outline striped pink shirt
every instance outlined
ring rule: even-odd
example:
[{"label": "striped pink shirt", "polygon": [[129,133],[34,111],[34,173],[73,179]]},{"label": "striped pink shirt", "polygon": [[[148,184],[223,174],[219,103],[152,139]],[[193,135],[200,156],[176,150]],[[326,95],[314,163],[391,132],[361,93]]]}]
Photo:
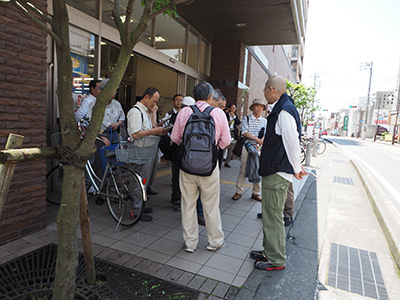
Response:
[{"label": "striped pink shirt", "polygon": [[[219,108],[214,108],[210,114],[213,117],[215,125],[215,139],[216,143],[220,149],[224,149],[230,145],[231,141],[231,137],[226,116],[224,112]],[[181,144],[182,138],[186,124],[189,118],[193,111],[190,107],[185,107],[178,113],[171,135],[171,140],[175,143],[179,145]],[[196,104],[200,111],[204,111],[209,105],[206,101],[197,101]]]}]

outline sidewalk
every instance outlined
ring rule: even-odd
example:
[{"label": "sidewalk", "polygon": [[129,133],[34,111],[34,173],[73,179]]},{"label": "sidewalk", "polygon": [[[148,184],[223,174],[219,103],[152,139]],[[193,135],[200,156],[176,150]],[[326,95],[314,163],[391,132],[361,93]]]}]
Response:
[{"label": "sidewalk", "polygon": [[[234,159],[231,163],[232,168],[221,167],[221,202],[220,206],[226,243],[225,247],[215,252],[205,250],[207,244],[205,226],[199,226],[200,240],[196,252],[192,254],[184,251],[180,215],[180,211],[173,209],[169,202],[171,190],[171,173],[169,165],[160,166],[155,183],[155,188],[160,194],[151,196],[147,206],[153,208],[153,221],[149,223],[141,222],[130,228],[121,227],[119,232],[115,232],[116,224],[109,214],[106,205],[97,206],[93,199],[89,199],[89,205],[94,251],[96,256],[127,267],[185,285],[201,291],[204,297],[210,294],[220,298],[233,299],[239,289],[233,287],[241,287],[253,270],[253,262],[248,256],[249,251],[255,247],[259,248],[262,243],[262,221],[256,218],[257,213],[261,211],[261,203],[251,199],[251,184],[245,184],[245,192],[240,200],[234,202],[231,198],[235,192],[235,185],[240,165],[240,161]],[[57,206],[48,204],[47,228],[39,232],[0,247],[0,264],[35,249],[52,242],[57,243],[56,220]],[[295,195],[298,195],[304,182],[294,182]]]},{"label": "sidewalk", "polygon": [[[95,256],[158,277],[196,289],[201,292],[199,299],[306,299],[368,299],[354,291],[354,283],[352,293],[335,284],[345,278],[342,272],[333,273],[335,248],[358,249],[361,254],[365,252],[378,257],[372,262],[380,267],[382,280],[374,273],[376,298],[385,299],[395,299],[400,293],[400,282],[385,239],[369,203],[362,184],[348,158],[339,148],[328,143],[326,153],[312,158],[310,170],[316,173],[317,179],[312,176],[303,181],[294,183],[296,198],[294,224],[287,228],[287,266],[285,270],[269,272],[254,269],[248,254],[251,249],[262,249],[262,223],[255,215],[261,211],[261,203],[251,199],[251,186],[247,184],[245,192],[240,200],[234,202],[231,198],[235,191],[235,184],[239,168],[239,160],[231,161],[232,168],[221,167],[221,209],[223,228],[226,238],[226,246],[215,252],[206,251],[205,227],[201,226],[199,247],[192,255],[183,250],[182,230],[180,223],[180,211],[174,210],[169,203],[171,185],[169,166],[163,166],[158,170],[155,188],[160,193],[150,198],[148,205],[154,209],[153,222],[148,223],[140,222],[133,227],[114,232],[116,224],[109,214],[105,205],[98,206],[91,200],[89,204],[90,208]],[[42,231],[0,247],[0,264],[20,255],[57,240],[55,218],[57,207],[48,205],[48,227]],[[364,291],[369,290],[369,281],[365,282],[372,273],[367,271],[362,282]],[[338,266],[343,266],[343,262],[338,259]]]}]

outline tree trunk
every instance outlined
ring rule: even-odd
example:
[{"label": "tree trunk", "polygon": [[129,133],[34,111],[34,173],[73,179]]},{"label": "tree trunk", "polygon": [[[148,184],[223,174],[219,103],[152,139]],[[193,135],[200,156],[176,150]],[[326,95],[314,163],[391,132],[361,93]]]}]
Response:
[{"label": "tree trunk", "polygon": [[[71,156],[65,159],[64,164],[64,171],[61,206],[57,215],[58,247],[55,277],[53,295],[53,299],[74,300],[75,290],[76,273],[78,261],[77,236],[77,230],[79,219],[80,196],[84,162],[75,161],[76,157]],[[80,141],[80,136],[75,119],[73,108],[72,93],[72,66],[70,52],[68,14],[64,0],[53,0],[53,7],[54,14],[53,23],[53,29],[62,42],[56,43],[57,59],[58,66],[57,71],[58,84],[57,89],[58,101],[60,113],[60,121],[63,146],[67,147],[73,152],[79,147]]]},{"label": "tree trunk", "polygon": [[58,247],[55,280],[53,294],[53,299],[74,300],[76,273],[78,262],[77,258],[78,254],[77,243],[77,231],[80,205],[78,200],[81,194],[81,185],[83,178],[83,171],[73,166],[64,166],[64,172],[61,204],[57,216]]}]

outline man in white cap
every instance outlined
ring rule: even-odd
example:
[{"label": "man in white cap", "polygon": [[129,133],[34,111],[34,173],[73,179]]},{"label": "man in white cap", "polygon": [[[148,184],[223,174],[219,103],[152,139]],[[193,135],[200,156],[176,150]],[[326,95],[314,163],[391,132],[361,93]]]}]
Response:
[{"label": "man in white cap", "polygon": [[[245,117],[244,117],[241,124],[241,128],[242,136],[246,139],[245,144],[248,142],[251,144],[260,146],[263,144],[265,129],[267,124],[267,120],[260,115],[266,108],[266,100],[256,98],[253,101],[249,109],[254,113]],[[243,147],[241,157],[241,164],[239,173],[236,185],[236,192],[232,198],[233,200],[237,200],[241,198],[243,191],[243,187],[245,180],[245,174],[248,157],[248,152],[244,145]],[[252,194],[251,198],[261,202],[261,182],[257,183],[253,183]]]}]

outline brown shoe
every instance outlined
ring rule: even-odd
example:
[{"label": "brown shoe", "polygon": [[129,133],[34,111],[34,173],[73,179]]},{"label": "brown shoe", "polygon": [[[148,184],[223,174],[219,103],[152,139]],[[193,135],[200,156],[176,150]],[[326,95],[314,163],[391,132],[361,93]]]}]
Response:
[{"label": "brown shoe", "polygon": [[235,193],[235,194],[232,198],[233,200],[237,200],[241,198],[241,194],[237,193]]},{"label": "brown shoe", "polygon": [[256,200],[260,202],[262,202],[261,196],[256,194],[252,194],[251,198]]}]

